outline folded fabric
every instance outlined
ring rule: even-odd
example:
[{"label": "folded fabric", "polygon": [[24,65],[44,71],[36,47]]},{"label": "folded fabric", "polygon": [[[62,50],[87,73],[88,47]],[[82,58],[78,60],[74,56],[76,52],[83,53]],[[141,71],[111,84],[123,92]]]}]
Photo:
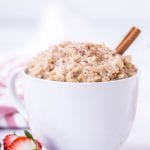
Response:
[{"label": "folded fabric", "polygon": [[[28,127],[27,124],[27,123],[18,111],[16,110],[14,101],[12,97],[10,96],[9,91],[9,83],[8,81],[10,80],[12,73],[14,70],[24,66],[26,59],[21,57],[22,58],[18,58],[14,57],[13,58],[5,59],[4,61],[0,62],[0,128],[24,128]],[[22,84],[22,82],[21,75],[19,75],[16,80],[16,89],[15,89],[19,99],[22,101],[23,101]]]}]

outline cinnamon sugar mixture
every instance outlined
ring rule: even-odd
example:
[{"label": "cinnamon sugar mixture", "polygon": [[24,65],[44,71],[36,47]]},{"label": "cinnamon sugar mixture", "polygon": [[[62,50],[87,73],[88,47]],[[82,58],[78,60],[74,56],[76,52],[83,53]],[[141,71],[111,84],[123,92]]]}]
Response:
[{"label": "cinnamon sugar mixture", "polygon": [[32,76],[35,77],[47,80],[49,80],[67,82],[101,82],[114,80],[123,79],[129,77],[130,77],[136,74],[137,70],[134,64],[132,64],[132,61],[130,56],[122,56],[118,54],[114,51],[110,49],[103,44],[88,43],[69,42],[65,42],[58,45],[52,46],[50,46],[47,50],[40,53],[34,58],[31,61],[27,66],[27,73]]}]

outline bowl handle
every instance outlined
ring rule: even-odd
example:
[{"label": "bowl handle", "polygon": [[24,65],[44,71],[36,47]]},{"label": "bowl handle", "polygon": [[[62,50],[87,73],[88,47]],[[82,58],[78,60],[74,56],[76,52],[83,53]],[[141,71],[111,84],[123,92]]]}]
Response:
[{"label": "bowl handle", "polygon": [[14,104],[14,105],[18,111],[24,118],[27,122],[28,121],[28,117],[27,113],[23,104],[18,97],[16,91],[15,82],[16,84],[16,79],[18,75],[21,71],[21,69],[16,69],[18,70],[15,70],[12,74],[10,78],[9,82],[8,86],[9,84],[9,92]]}]

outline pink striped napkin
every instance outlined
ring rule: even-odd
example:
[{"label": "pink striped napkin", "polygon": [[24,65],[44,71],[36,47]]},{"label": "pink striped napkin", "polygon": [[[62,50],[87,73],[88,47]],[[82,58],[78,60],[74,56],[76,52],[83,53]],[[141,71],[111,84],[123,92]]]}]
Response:
[{"label": "pink striped napkin", "polygon": [[[27,127],[27,123],[24,119],[18,112],[15,108],[13,100],[9,93],[8,82],[11,76],[11,75],[14,70],[19,68],[23,66],[26,60],[24,58],[19,57],[21,58],[12,57],[14,58],[5,59],[4,61],[0,62],[0,128],[25,128]],[[22,83],[21,76],[18,76],[17,80],[16,78],[16,91],[20,100],[23,100],[22,89]]]}]

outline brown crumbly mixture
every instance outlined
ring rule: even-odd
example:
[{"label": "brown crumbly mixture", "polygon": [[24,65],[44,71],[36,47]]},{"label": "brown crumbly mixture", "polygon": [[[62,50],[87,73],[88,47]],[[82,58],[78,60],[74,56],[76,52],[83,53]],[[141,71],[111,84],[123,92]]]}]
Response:
[{"label": "brown crumbly mixture", "polygon": [[35,77],[47,80],[49,80],[67,82],[101,82],[114,80],[123,79],[129,77],[130,77],[136,74],[137,70],[134,64],[132,64],[132,61],[130,56],[122,56],[118,54],[115,53],[115,51],[111,50],[103,44],[88,43],[66,42],[65,42],[58,45],[52,46],[47,49],[47,50],[40,53],[27,65],[27,73],[32,76]]}]

